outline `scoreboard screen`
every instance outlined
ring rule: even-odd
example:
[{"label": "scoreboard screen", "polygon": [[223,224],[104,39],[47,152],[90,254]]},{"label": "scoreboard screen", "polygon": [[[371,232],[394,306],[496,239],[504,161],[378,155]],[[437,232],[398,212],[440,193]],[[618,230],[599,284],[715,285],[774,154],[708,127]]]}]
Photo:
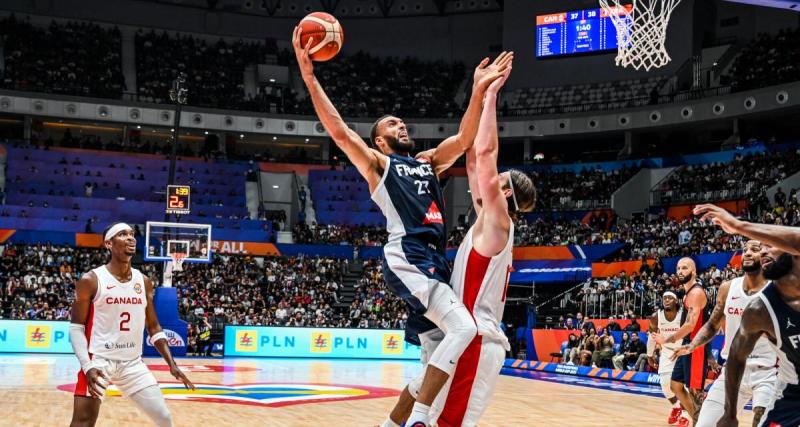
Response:
[{"label": "scoreboard screen", "polygon": [[168,185],[167,191],[166,208],[166,214],[176,214],[181,215],[190,213],[190,186],[186,185]]},{"label": "scoreboard screen", "polygon": [[[616,29],[609,14],[601,8],[549,14],[537,16],[536,23],[537,42],[536,53],[537,58],[544,58],[609,51],[617,49],[617,34]],[[617,9],[617,15],[627,15],[631,9],[631,4]]]}]

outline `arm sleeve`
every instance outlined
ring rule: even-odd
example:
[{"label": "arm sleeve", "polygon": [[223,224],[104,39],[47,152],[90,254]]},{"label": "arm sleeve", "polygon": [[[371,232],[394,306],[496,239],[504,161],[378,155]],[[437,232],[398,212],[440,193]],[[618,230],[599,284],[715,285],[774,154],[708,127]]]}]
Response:
[{"label": "arm sleeve", "polygon": [[654,339],[651,338],[653,337],[648,337],[647,342],[646,348],[647,356],[651,358],[654,354],[656,347],[656,343]]},{"label": "arm sleeve", "polygon": [[70,335],[70,340],[75,354],[84,373],[93,367],[92,364],[88,349],[88,341],[85,332],[85,326],[80,324],[70,323],[70,327],[69,331]]}]

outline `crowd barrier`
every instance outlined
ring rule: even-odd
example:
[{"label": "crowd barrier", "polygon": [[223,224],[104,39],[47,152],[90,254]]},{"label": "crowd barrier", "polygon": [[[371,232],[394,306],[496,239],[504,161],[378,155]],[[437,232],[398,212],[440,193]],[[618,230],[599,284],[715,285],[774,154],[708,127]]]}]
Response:
[{"label": "crowd barrier", "polygon": [[[561,354],[562,350],[562,344],[567,342],[570,334],[574,334],[580,337],[580,330],[552,329],[529,329],[527,336],[527,356],[530,360],[558,362],[559,358],[553,354]],[[649,320],[645,319],[639,319],[640,331],[639,335],[643,342],[647,342],[648,336]],[[717,335],[712,342],[712,351],[717,356],[721,350],[724,342],[724,335]],[[588,319],[593,323],[598,332],[608,324],[609,320],[597,319]],[[631,320],[615,320],[623,329],[629,325]],[[622,331],[612,332],[616,343],[620,343]]]},{"label": "crowd barrier", "polygon": [[225,325],[224,356],[269,357],[330,358],[383,359],[402,359],[419,360],[421,348],[404,342],[404,331],[400,330],[321,328],[278,327],[239,326]]}]

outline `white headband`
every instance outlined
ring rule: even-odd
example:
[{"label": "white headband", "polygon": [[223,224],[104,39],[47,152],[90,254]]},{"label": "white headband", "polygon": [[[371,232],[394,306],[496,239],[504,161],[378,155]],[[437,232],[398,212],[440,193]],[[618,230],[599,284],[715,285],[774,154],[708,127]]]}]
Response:
[{"label": "white headband", "polygon": [[665,297],[670,296],[676,299],[677,299],[677,295],[674,293],[670,291],[666,291],[662,296],[662,298]]},{"label": "white headband", "polygon": [[106,233],[104,237],[104,241],[110,240],[117,234],[122,231],[130,230],[131,231],[133,230],[128,224],[124,223],[117,223],[109,229]]}]

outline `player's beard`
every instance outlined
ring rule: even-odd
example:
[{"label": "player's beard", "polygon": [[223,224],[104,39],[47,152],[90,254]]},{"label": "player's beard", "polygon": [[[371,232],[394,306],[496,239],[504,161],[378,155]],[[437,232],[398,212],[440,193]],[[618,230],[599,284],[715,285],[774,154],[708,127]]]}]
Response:
[{"label": "player's beard", "polygon": [[788,274],[793,268],[793,259],[791,255],[787,253],[783,253],[771,263],[764,267],[763,271],[764,277],[769,280],[777,280]]},{"label": "player's beard", "polygon": [[390,147],[393,152],[407,154],[412,152],[415,148],[415,144],[413,140],[409,137],[407,142],[402,142],[397,138],[393,136],[386,135],[382,137],[387,141],[387,145]]},{"label": "player's beard", "polygon": [[761,265],[760,261],[753,260],[752,264],[748,265],[743,262],[742,265],[742,270],[746,273],[755,273],[761,270]]},{"label": "player's beard", "polygon": [[678,278],[681,284],[686,284],[690,281],[691,281],[694,276],[694,273],[690,273],[686,276],[681,277],[679,274]]}]

